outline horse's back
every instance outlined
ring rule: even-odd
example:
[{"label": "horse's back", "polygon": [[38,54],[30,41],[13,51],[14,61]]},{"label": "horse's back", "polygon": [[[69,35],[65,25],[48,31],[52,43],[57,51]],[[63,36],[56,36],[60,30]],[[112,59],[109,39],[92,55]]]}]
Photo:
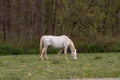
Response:
[{"label": "horse's back", "polygon": [[69,39],[69,37],[65,35],[56,36],[50,35],[44,35],[40,38],[57,38],[55,39],[59,38],[58,39],[62,37],[62,38]]},{"label": "horse's back", "polygon": [[56,36],[49,35],[45,35],[41,37],[45,40],[44,41],[43,40],[44,44],[53,46],[54,47],[59,48],[64,47],[69,45],[69,41],[67,36],[66,35]]},{"label": "horse's back", "polygon": [[51,40],[56,42],[57,40],[57,42],[62,41],[71,41],[71,40],[68,36],[64,35],[58,36],[49,35],[45,35],[41,37],[42,40],[42,38],[46,40]]}]

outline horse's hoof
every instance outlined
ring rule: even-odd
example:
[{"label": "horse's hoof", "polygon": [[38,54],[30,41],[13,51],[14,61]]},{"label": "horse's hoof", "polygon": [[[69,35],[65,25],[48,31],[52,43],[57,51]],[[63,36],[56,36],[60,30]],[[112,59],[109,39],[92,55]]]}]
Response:
[{"label": "horse's hoof", "polygon": [[47,57],[46,60],[49,60]]},{"label": "horse's hoof", "polygon": [[69,61],[68,57],[66,60]]},{"label": "horse's hoof", "polygon": [[42,61],[43,61],[43,58],[38,59]]}]

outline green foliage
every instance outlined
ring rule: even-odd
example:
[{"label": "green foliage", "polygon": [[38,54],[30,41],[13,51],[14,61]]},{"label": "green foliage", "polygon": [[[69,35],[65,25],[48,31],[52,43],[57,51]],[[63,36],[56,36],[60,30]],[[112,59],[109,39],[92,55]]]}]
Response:
[{"label": "green foliage", "polygon": [[[14,47],[7,44],[2,44],[0,47],[0,55],[14,55],[27,54],[38,54],[39,52],[39,44],[33,44],[29,46],[24,47],[24,49],[22,48]],[[48,52],[49,54],[53,54],[57,53],[57,49],[50,47],[48,48]]]},{"label": "green foliage", "polygon": [[12,46],[8,45],[1,45],[0,48],[0,55],[11,55],[12,54],[13,55],[24,54],[24,50],[19,48],[13,48]]},{"label": "green foliage", "polygon": [[[78,42],[78,44],[75,44],[76,49],[77,47],[77,52],[82,52],[87,53],[91,52],[89,53],[104,52],[120,52],[120,42],[118,41],[112,41],[108,42],[110,41],[106,42],[104,40],[104,43],[99,43],[101,44],[95,43],[89,43],[85,41],[83,42]],[[4,44],[0,45],[0,55],[13,55],[28,54],[38,54],[39,52],[39,44],[35,43],[37,44],[33,44],[29,46],[27,46],[27,47],[23,49],[24,48],[14,47],[7,44]],[[50,47],[48,49],[48,54],[55,54],[59,51],[57,49]]]},{"label": "green foliage", "polygon": [[38,54],[39,52],[38,46],[34,45],[36,46],[33,46],[33,48],[28,48],[22,49],[24,48],[18,48],[11,46],[7,44],[4,44],[0,46],[0,55],[14,55],[27,54]]},{"label": "green foliage", "polygon": [[35,40],[34,39],[30,45],[26,45],[26,47],[24,47],[25,51],[25,54],[38,54],[39,52],[39,42],[38,42]]},{"label": "green foliage", "polygon": [[57,49],[50,47],[48,49],[48,54],[56,54],[57,53]]},{"label": "green foliage", "polygon": [[87,45],[86,46],[86,51],[89,52],[93,52],[94,53],[99,52],[103,52],[103,50],[99,45],[93,44],[89,44]]},{"label": "green foliage", "polygon": [[11,49],[13,50],[12,54],[15,55],[24,54],[26,52],[22,49],[18,48],[15,48]]},{"label": "green foliage", "polygon": [[25,53],[28,54],[38,54],[39,52],[40,51],[36,49],[33,49],[29,50]]},{"label": "green foliage", "polygon": [[12,53],[12,51],[13,51],[11,47],[7,45],[3,45],[1,46],[0,47],[0,54],[6,54],[4,55]]},{"label": "green foliage", "polygon": [[78,50],[80,50],[80,52],[82,52],[89,53],[87,52],[93,53],[100,52],[104,52],[104,48],[99,45],[92,43],[88,43],[84,42],[78,45],[80,46],[77,46]]},{"label": "green foliage", "polygon": [[111,47],[113,47],[113,51],[116,52],[120,52],[120,41],[116,41],[118,42],[114,42],[113,46]]},{"label": "green foliage", "polygon": [[107,52],[120,52],[120,42],[118,41],[112,41],[114,42],[110,42],[106,43],[102,46],[104,50],[102,51]]}]

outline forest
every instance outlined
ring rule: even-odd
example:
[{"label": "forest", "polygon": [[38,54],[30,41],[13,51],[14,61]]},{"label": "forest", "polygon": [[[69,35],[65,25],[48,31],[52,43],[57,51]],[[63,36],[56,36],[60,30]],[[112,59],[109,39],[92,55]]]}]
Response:
[{"label": "forest", "polygon": [[30,53],[38,53],[39,49],[39,42],[42,35],[64,35],[62,34],[69,36],[73,41],[78,52],[92,52],[90,53],[97,52],[119,52],[120,50],[120,1],[118,0],[0,0],[0,53],[7,54],[7,53],[18,54],[24,51]]}]

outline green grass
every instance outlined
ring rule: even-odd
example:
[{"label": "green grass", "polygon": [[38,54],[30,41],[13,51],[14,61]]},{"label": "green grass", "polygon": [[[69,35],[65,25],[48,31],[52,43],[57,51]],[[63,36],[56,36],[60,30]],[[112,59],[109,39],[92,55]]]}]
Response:
[{"label": "green grass", "polygon": [[14,55],[0,56],[0,80],[39,80],[46,79],[44,80],[53,79],[67,79],[90,78],[120,78],[120,53],[95,53],[93,54],[90,53],[86,54],[78,54],[78,60],[76,61],[72,60],[70,54],[69,55],[69,61],[66,61],[64,58],[64,54],[60,55],[59,60],[56,59],[56,54],[48,54],[50,60],[46,60],[40,61],[39,59],[39,55],[18,55],[16,56]]}]

